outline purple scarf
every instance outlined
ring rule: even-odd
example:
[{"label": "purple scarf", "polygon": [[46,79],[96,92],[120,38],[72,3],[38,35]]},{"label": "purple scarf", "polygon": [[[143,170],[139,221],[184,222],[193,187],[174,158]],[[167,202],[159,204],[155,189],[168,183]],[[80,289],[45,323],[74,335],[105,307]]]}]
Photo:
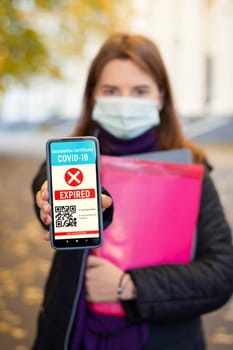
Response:
[{"label": "purple scarf", "polygon": [[[109,316],[99,314],[91,312],[88,308],[85,296],[85,288],[83,285],[80,297],[76,317],[72,341],[71,350],[139,350],[143,348],[147,342],[148,338],[148,327],[146,323],[136,324],[131,324],[125,317]],[[99,138],[100,143],[101,153],[103,154],[119,156],[140,153],[156,151],[157,149],[156,137],[154,128],[132,140],[124,140],[116,138],[100,127],[95,131],[95,136]]]},{"label": "purple scarf", "polygon": [[133,139],[121,139],[117,138],[109,133],[105,130],[100,127],[95,131],[95,136],[99,139],[100,143],[101,154],[109,155],[114,156],[120,156],[124,155],[124,156],[132,154],[151,152],[158,150],[157,144],[156,137],[155,129],[153,128],[149,130],[145,133]]},{"label": "purple scarf", "polygon": [[148,328],[146,324],[132,325],[134,324],[129,323],[125,317],[107,316],[94,313],[88,310],[87,303],[85,297],[85,289],[83,286],[81,293],[78,306],[72,342],[71,346],[71,350],[141,350],[148,340]]}]

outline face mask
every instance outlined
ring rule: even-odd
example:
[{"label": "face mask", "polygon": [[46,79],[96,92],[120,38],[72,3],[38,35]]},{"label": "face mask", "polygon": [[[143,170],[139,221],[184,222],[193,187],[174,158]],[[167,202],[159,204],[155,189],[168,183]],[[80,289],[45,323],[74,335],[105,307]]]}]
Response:
[{"label": "face mask", "polygon": [[157,108],[158,102],[154,100],[129,97],[98,97],[92,113],[92,119],[96,121],[108,132],[116,137],[124,139],[132,139],[144,133],[153,127],[159,124],[160,120],[159,113]]}]

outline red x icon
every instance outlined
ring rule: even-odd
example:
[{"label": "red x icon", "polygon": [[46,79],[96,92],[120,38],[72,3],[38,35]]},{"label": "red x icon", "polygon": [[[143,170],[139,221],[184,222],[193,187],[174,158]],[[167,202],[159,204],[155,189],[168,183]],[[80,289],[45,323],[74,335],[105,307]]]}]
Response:
[{"label": "red x icon", "polygon": [[77,186],[81,184],[83,180],[83,173],[77,168],[71,168],[67,170],[65,174],[65,180],[67,184],[74,187],[75,186]]}]

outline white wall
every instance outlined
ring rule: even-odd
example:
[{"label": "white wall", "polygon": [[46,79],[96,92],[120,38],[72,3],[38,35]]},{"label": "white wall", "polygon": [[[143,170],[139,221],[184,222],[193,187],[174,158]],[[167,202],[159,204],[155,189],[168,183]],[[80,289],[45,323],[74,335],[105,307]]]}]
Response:
[{"label": "white wall", "polygon": [[[133,30],[148,35],[158,43],[161,50],[169,71],[178,108],[182,116],[196,116],[200,117],[208,115],[219,116],[233,116],[233,12],[233,0],[214,0],[210,1],[204,0],[144,0],[145,9],[140,8],[140,22],[134,17],[132,26]],[[208,85],[207,80],[211,81],[211,85]],[[135,0],[136,6],[140,1]]]},{"label": "white wall", "polygon": [[209,107],[209,113],[216,115],[233,115],[233,0],[215,0],[215,5],[212,10],[211,15],[211,35],[210,39],[211,43],[211,52],[213,59],[213,77],[212,94],[213,98]]}]

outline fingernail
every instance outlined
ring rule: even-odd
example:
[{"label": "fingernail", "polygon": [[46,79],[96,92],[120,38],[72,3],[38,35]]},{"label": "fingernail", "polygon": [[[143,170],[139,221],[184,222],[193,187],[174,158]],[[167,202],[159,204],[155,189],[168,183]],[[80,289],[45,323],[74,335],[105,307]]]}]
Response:
[{"label": "fingernail", "polygon": [[43,219],[43,221],[46,225],[48,222],[48,217],[46,215]]},{"label": "fingernail", "polygon": [[45,199],[45,192],[43,191],[42,190],[41,195],[42,199]]},{"label": "fingernail", "polygon": [[112,199],[108,196],[107,195],[105,196],[108,206],[112,205]]}]

